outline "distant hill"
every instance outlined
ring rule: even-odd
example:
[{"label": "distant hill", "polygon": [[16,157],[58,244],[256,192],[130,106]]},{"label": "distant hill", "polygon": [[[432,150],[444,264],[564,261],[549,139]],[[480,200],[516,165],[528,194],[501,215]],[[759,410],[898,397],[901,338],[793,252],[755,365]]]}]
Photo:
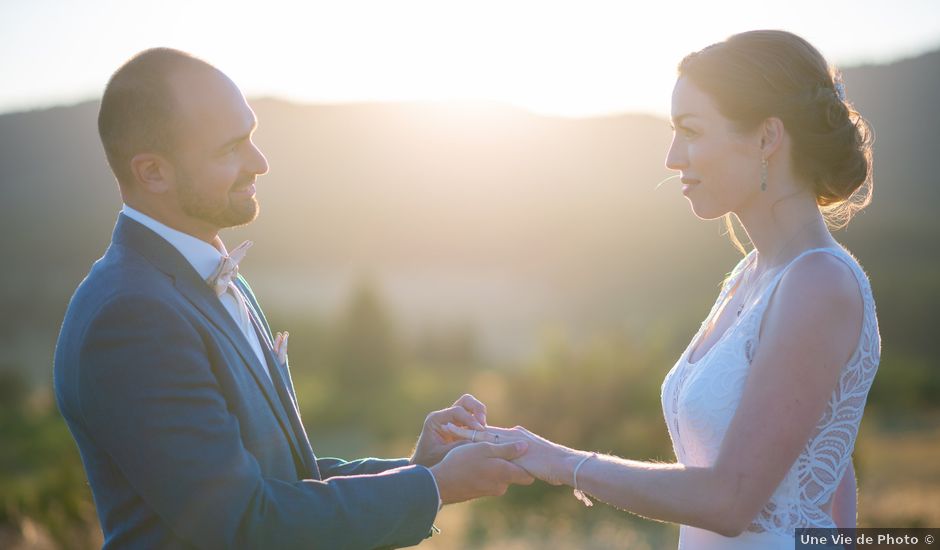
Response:
[{"label": "distant hill", "polygon": [[877,211],[892,210],[891,216],[909,211],[936,217],[934,211],[940,203],[940,175],[927,159],[940,159],[940,139],[933,130],[940,125],[940,108],[936,105],[940,84],[940,50],[888,65],[855,67],[844,70],[847,93],[875,129],[876,140],[875,151],[876,197],[879,204]]},{"label": "distant hill", "polygon": [[[244,267],[263,299],[275,310],[328,313],[360,273],[376,276],[396,311],[413,325],[432,318],[467,318],[480,325],[487,348],[498,354],[524,353],[542,324],[560,323],[575,332],[625,323],[642,330],[668,325],[676,343],[686,339],[713,299],[719,282],[738,257],[720,233],[720,224],[695,221],[674,182],[656,185],[671,174],[662,165],[670,134],[665,120],[635,114],[583,119],[550,118],[503,105],[480,103],[297,105],[271,98],[252,101],[260,122],[256,140],[269,159],[272,172],[258,181],[263,214],[250,228],[229,232],[229,242],[250,236],[256,243]],[[0,363],[49,363],[51,344],[69,294],[107,244],[120,200],[95,132],[96,102],[0,116],[0,226],[3,257],[9,260],[1,275],[0,306],[17,314],[0,316]],[[940,127],[940,51],[888,65],[849,68],[844,71],[848,95],[877,130],[875,203],[839,236],[858,255],[872,275],[882,320],[933,317],[938,301],[938,257],[930,251],[939,228],[934,211],[940,203],[940,177],[934,165],[940,151],[935,129]],[[895,337],[921,354],[931,339],[927,327],[905,321]]]}]

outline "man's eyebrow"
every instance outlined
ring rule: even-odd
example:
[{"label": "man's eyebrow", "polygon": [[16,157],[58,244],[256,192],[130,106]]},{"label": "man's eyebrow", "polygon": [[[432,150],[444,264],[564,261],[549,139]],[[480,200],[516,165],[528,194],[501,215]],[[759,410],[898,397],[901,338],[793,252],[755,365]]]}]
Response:
[{"label": "man's eyebrow", "polygon": [[254,119],[252,123],[251,127],[247,133],[237,136],[229,140],[219,147],[223,149],[233,145],[239,142],[249,139],[251,135],[256,129],[258,125],[257,119]]}]

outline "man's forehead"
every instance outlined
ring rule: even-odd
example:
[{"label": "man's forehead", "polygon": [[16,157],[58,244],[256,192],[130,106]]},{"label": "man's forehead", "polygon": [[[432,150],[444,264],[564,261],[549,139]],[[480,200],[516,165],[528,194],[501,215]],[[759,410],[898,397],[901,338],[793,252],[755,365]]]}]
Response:
[{"label": "man's forehead", "polygon": [[169,83],[175,99],[181,103],[190,98],[194,102],[210,102],[230,97],[241,97],[241,92],[235,84],[223,73],[213,68],[203,67],[186,67],[178,70],[169,75]]},{"label": "man's forehead", "polygon": [[254,123],[254,115],[238,87],[225,74],[213,69],[184,70],[172,76],[170,81],[174,96],[174,108],[183,123],[190,123],[209,130],[238,131],[245,127],[250,128]]}]

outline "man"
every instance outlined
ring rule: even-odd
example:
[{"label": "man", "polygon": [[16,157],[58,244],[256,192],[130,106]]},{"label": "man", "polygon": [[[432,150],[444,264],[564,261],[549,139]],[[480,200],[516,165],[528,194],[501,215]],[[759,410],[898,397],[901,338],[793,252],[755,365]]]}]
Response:
[{"label": "man", "polygon": [[177,50],[155,49],[140,53],[115,72],[104,91],[99,116],[99,133],[124,201],[111,244],[72,297],[56,347],[54,379],[57,402],[78,445],[93,493],[107,548],[366,548],[414,545],[427,537],[441,505],[504,492],[510,483],[532,483],[531,475],[509,461],[525,451],[524,445],[456,444],[441,428],[446,422],[482,430],[486,408],[469,394],[451,408],[429,414],[411,460],[362,459],[353,462],[315,457],[301,422],[286,360],[286,339],[273,337],[253,293],[234,268],[245,248],[228,253],[218,235],[219,229],[251,222],[257,214],[256,179],[268,170],[266,159],[251,141],[257,120],[236,85],[213,66]]}]

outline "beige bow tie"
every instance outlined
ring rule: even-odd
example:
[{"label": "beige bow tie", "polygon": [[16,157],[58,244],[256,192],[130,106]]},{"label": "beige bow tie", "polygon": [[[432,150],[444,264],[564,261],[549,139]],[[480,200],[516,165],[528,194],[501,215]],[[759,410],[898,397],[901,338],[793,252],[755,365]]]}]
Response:
[{"label": "beige bow tie", "polygon": [[205,280],[219,297],[225,293],[231,283],[234,281],[238,274],[238,264],[245,256],[248,249],[253,245],[253,241],[244,241],[227,255],[222,257],[218,267],[212,275]]}]

